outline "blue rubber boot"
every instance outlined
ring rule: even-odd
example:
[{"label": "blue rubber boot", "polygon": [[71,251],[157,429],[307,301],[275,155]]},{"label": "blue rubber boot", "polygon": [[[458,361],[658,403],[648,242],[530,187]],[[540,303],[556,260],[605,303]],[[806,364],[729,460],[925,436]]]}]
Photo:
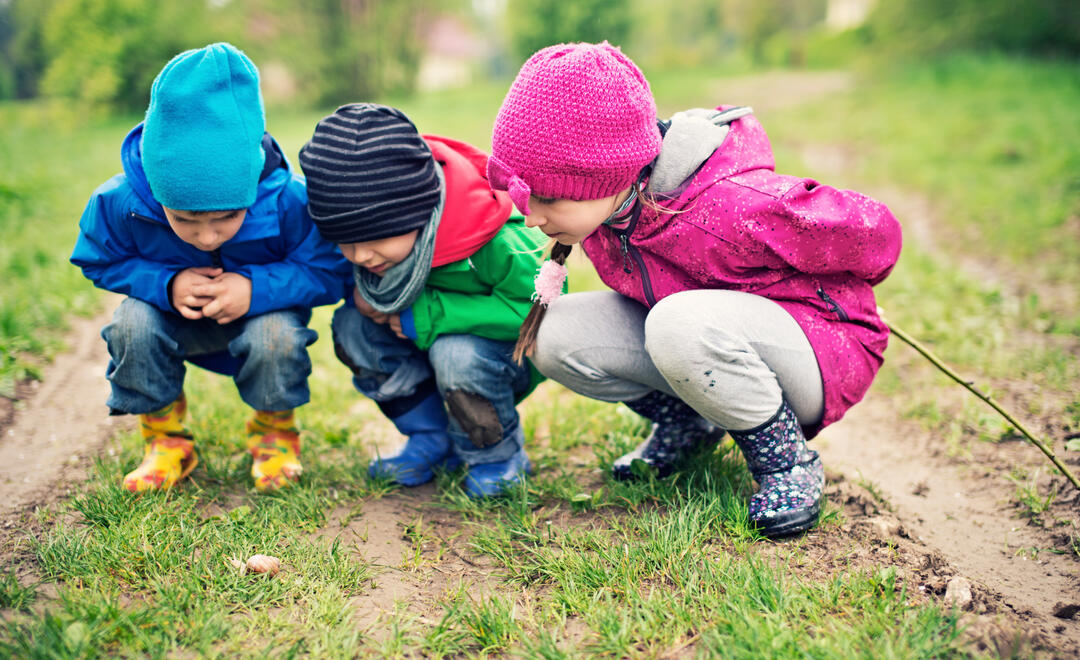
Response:
[{"label": "blue rubber boot", "polygon": [[518,437],[520,449],[508,459],[497,462],[469,465],[465,481],[465,490],[468,497],[479,498],[497,496],[519,484],[532,469],[531,464],[523,447],[523,432],[519,425],[515,433]]},{"label": "blue rubber boot", "polygon": [[759,484],[759,491],[752,496],[749,503],[749,518],[761,534],[768,537],[786,536],[803,532],[813,526],[819,518],[825,479],[822,463],[816,451],[807,449],[805,436],[792,409],[785,401],[772,419],[754,430],[730,433],[743,453],[751,473]]},{"label": "blue rubber boot", "polygon": [[[434,478],[433,467],[440,466],[452,471],[462,463],[452,451],[452,443],[447,433],[448,419],[442,399],[438,393],[434,392],[406,411],[390,418],[400,432],[408,437],[406,443],[396,454],[386,457],[377,457],[369,464],[369,474],[373,477],[384,477],[406,486],[418,486]],[[391,413],[394,407],[392,403],[379,403],[384,412]]]},{"label": "blue rubber boot", "polygon": [[679,399],[659,391],[654,391],[640,399],[622,402],[630,409],[654,423],[650,435],[633,450],[616,459],[611,467],[614,478],[621,480],[633,480],[639,476],[632,468],[634,461],[640,460],[653,470],[658,478],[666,477],[674,471],[678,464],[693,454],[716,446],[724,435],[724,430],[706,420],[688,405]]}]

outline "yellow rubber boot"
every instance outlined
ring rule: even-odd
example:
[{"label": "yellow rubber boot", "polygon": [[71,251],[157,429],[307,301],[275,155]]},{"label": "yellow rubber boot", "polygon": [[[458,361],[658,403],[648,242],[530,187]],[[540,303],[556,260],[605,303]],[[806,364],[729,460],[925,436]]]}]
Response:
[{"label": "yellow rubber boot", "polygon": [[140,415],[141,431],[145,444],[144,458],[139,466],[124,478],[123,484],[126,489],[133,492],[170,488],[191,473],[198,462],[191,433],[184,424],[186,412],[186,398],[182,392],[177,400],[158,411]]},{"label": "yellow rubber boot", "polygon": [[256,488],[261,491],[271,491],[276,490],[298,480],[303,470],[300,460],[300,440],[298,431],[295,425],[293,409],[283,411],[256,411],[254,416],[247,424],[247,446],[253,457],[252,474]]}]

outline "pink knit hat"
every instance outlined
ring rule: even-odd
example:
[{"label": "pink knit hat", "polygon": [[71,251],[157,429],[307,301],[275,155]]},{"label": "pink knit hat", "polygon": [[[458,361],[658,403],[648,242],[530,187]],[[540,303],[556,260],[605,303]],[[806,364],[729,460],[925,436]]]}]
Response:
[{"label": "pink knit hat", "polygon": [[522,67],[503,102],[493,127],[492,154],[488,164],[488,177],[494,190],[508,190],[516,207],[527,215],[529,194],[559,199],[584,200],[604,198],[631,186],[642,168],[658,155],[661,145],[654,101],[647,81],[638,67],[617,48],[606,42],[598,44],[581,43],[553,45],[536,52]]}]

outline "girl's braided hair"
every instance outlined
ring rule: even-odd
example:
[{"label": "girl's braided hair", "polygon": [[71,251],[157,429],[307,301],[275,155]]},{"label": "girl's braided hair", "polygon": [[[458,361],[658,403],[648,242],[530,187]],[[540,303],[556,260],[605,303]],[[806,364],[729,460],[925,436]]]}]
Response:
[{"label": "girl's braided hair", "polygon": [[[531,355],[535,348],[539,329],[547,310],[547,302],[535,297],[533,304],[520,329],[518,339],[512,357],[516,363],[521,364],[526,356]],[[551,247],[550,259],[560,266],[564,266],[567,258],[572,250],[572,245],[566,245],[556,242]]]}]

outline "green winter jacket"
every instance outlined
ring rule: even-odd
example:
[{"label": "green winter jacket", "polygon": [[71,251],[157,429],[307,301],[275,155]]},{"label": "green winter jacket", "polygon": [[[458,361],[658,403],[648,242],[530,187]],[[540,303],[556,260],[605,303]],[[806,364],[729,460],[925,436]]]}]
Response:
[{"label": "green winter jacket", "polygon": [[[538,229],[525,227],[524,217],[514,214],[494,237],[469,257],[433,268],[424,289],[403,320],[407,334],[415,335],[415,342],[421,350],[428,350],[436,338],[445,334],[470,334],[495,340],[511,342],[516,341],[522,323],[531,308],[535,274],[542,261],[542,252],[548,238]],[[528,391],[520,395],[519,400],[529,393],[544,377],[530,364],[531,382]]]}]

